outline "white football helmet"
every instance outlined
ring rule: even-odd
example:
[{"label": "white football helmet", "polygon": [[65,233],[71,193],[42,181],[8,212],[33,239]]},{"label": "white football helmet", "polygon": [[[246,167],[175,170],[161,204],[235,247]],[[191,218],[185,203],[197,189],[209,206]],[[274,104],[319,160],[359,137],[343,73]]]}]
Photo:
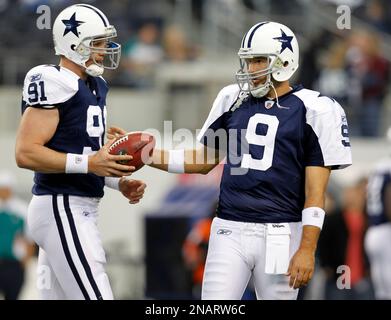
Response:
[{"label": "white football helmet", "polygon": [[[90,5],[84,4],[75,4],[63,10],[57,17],[53,26],[53,36],[55,51],[56,55],[62,55],[79,65],[86,68],[86,73],[92,76],[98,76],[102,75],[105,69],[116,69],[119,64],[121,49],[120,44],[110,41],[113,38],[117,36],[116,28],[110,24],[107,18],[102,11]],[[103,62],[99,62],[93,59],[93,64],[87,67],[85,64],[90,58],[92,53],[104,54]],[[103,41],[107,43],[105,48],[94,46],[97,41]]]},{"label": "white football helmet", "polygon": [[[249,92],[255,97],[261,97],[267,94],[273,85],[272,78],[279,82],[288,80],[298,68],[299,56],[299,49],[296,37],[292,31],[284,25],[274,22],[261,22],[251,27],[242,39],[241,46],[238,53],[240,61],[240,69],[236,74],[236,78],[241,90]],[[266,57],[270,63],[266,69],[253,72],[249,72],[246,60],[256,57]],[[267,75],[265,82],[257,86],[252,85],[254,79]]]}]

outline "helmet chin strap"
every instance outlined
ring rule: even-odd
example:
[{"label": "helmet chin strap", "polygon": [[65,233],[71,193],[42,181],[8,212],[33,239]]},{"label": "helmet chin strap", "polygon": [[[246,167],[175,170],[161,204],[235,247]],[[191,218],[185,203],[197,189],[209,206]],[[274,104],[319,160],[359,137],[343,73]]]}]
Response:
[{"label": "helmet chin strap", "polygon": [[289,109],[289,107],[285,107],[280,105],[278,95],[273,82],[271,79],[271,75],[269,73],[264,84],[258,88],[251,90],[251,93],[254,97],[259,98],[264,97],[270,90],[271,87],[274,92],[276,101],[276,103],[277,107],[281,109]]},{"label": "helmet chin strap", "polygon": [[276,104],[278,108],[283,109],[289,109],[289,107],[285,107],[280,105],[279,102],[278,95],[273,83],[272,81],[271,86],[274,92],[276,100]]},{"label": "helmet chin strap", "polygon": [[271,80],[271,75],[269,74],[268,73],[267,78],[264,84],[256,88],[252,89],[251,88],[251,93],[254,97],[259,98],[263,97],[264,96],[269,92],[270,88],[270,86],[273,86],[273,84]]},{"label": "helmet chin strap", "polygon": [[98,77],[102,75],[104,71],[104,68],[98,65],[93,63],[94,64],[92,64],[85,68],[85,72],[89,75],[93,77]]}]

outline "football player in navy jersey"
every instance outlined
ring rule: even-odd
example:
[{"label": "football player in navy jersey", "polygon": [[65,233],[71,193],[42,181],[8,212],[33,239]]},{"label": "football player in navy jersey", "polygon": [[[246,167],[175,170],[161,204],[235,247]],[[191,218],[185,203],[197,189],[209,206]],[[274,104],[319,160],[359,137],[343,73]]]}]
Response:
[{"label": "football player in navy jersey", "polygon": [[295,35],[287,26],[273,22],[262,22],[253,26],[243,37],[239,51],[240,69],[236,75],[238,84],[229,85],[221,90],[215,100],[209,115],[197,138],[205,147],[192,150],[154,150],[152,166],[166,171],[178,173],[207,173],[226,157],[221,183],[217,216],[213,220],[202,289],[202,299],[240,299],[252,275],[258,299],[296,299],[299,287],[307,284],[313,275],[316,248],[324,217],[325,191],[331,170],[348,166],[352,163],[347,121],[344,110],[334,99],[323,96],[318,92],[289,84],[289,80],[298,68],[299,48]]},{"label": "football player in navy jersey", "polygon": [[391,299],[391,274],[390,270],[391,260],[391,252],[389,242],[387,239],[391,239],[391,159],[385,159],[379,162],[369,178],[367,190],[367,210],[369,226],[365,238],[365,246],[371,266],[371,278],[373,282],[376,299]]},{"label": "football player in navy jersey", "polygon": [[112,41],[116,34],[116,30],[100,10],[92,6],[84,4],[77,4],[64,9],[54,21],[53,32],[55,51],[60,57],[60,65],[42,65],[32,68],[27,74],[24,82],[22,106],[22,117],[16,143],[16,159],[18,166],[35,171],[32,201],[29,206],[28,224],[32,237],[40,247],[38,271],[43,278],[39,288],[42,299],[113,299],[108,278],[104,270],[105,255],[97,228],[98,205],[105,185],[118,190],[132,203],[137,203],[143,196],[145,185],[142,181],[126,179],[133,171],[133,167],[116,163],[120,160],[130,160],[131,156],[109,154],[108,149],[113,139],[103,145],[106,123],[106,98],[108,87],[102,76],[104,69],[117,69],[120,57],[120,45]]}]

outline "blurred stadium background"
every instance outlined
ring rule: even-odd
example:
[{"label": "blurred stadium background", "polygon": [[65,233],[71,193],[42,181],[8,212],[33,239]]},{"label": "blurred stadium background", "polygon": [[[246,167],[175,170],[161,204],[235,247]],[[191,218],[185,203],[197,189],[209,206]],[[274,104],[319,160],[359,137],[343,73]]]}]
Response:
[{"label": "blurred stadium background", "polygon": [[[120,126],[130,131],[149,129],[163,130],[165,120],[173,120],[173,129],[186,128],[193,130],[201,127],[220,88],[234,82],[234,75],[238,67],[237,51],[243,34],[254,23],[264,20],[273,20],[288,25],[298,36],[301,52],[300,68],[293,81],[336,98],[344,107],[348,116],[354,165],[345,170],[333,173],[329,196],[334,199],[335,206],[329,210],[342,214],[344,210],[354,210],[365,218],[365,193],[360,188],[362,179],[366,177],[377,160],[390,155],[391,117],[391,98],[389,88],[389,64],[391,60],[391,5],[389,1],[373,0],[273,0],[96,0],[87,2],[100,8],[116,27],[123,47],[121,67],[114,72],[106,72],[105,76],[111,86],[108,101],[108,124]],[[100,229],[108,260],[107,268],[116,298],[120,299],[169,298],[197,298],[197,289],[186,256],[191,250],[182,246],[188,233],[200,219],[211,216],[218,195],[219,167],[207,176],[176,176],[145,167],[133,176],[148,183],[147,192],[140,204],[131,206],[116,192],[107,189],[100,210]],[[22,84],[25,73],[35,65],[59,62],[53,51],[51,30],[39,30],[35,24],[39,16],[36,12],[38,6],[44,4],[50,6],[52,23],[61,8],[81,1],[59,0],[0,0],[0,170],[12,171],[17,181],[15,193],[27,202],[31,198],[32,172],[16,168],[14,157],[14,142],[19,121]],[[306,299],[322,299],[331,297],[326,294],[328,279],[334,279],[335,273],[325,257],[319,264],[316,276],[302,296]],[[37,299],[35,261],[34,257],[28,264],[20,299]],[[352,12],[351,29],[337,29],[337,6],[347,4]],[[361,285],[363,294],[370,298],[368,268],[355,281]],[[343,298],[353,298],[347,294]]]}]

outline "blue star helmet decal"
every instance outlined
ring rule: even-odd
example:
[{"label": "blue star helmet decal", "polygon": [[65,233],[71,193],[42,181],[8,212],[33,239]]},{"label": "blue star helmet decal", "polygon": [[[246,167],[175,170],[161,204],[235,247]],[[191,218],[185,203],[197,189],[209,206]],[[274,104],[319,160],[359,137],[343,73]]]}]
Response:
[{"label": "blue star helmet decal", "polygon": [[282,34],[280,37],[278,37],[272,38],[279,41],[280,43],[281,41],[281,49],[280,53],[281,53],[286,49],[288,48],[289,49],[293,52],[293,50],[291,44],[293,37],[294,36],[287,36],[282,29],[280,29]]},{"label": "blue star helmet decal", "polygon": [[78,37],[79,37],[77,27],[78,27],[83,23],[85,22],[81,21],[77,21],[76,18],[76,11],[71,17],[69,20],[62,20],[65,26],[65,28],[63,36],[64,36],[70,32],[71,32]]}]

